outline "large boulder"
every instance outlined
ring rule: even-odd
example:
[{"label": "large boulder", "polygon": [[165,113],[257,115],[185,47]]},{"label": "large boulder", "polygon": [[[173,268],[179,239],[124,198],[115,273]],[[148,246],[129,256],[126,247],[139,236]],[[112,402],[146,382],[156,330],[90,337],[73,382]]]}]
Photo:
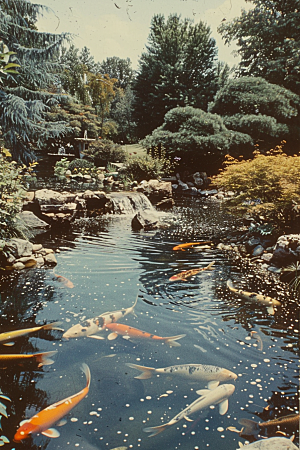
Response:
[{"label": "large boulder", "polygon": [[48,189],[40,189],[42,190],[37,190],[35,193],[35,200],[41,205],[47,205],[45,204],[52,205],[60,205],[71,202],[74,202],[76,195],[76,194],[68,192],[61,192],[55,191]]},{"label": "large boulder", "polygon": [[148,197],[151,203],[155,204],[165,199],[172,198],[172,186],[171,182],[161,181],[154,179],[152,179],[148,181],[143,181],[141,184],[143,191]]},{"label": "large boulder", "polygon": [[23,257],[32,256],[33,244],[26,240],[17,238],[13,238],[5,242],[4,252],[7,254],[11,255],[16,259]]},{"label": "large boulder", "polygon": [[143,211],[144,212],[139,212],[133,217],[131,225],[132,225],[132,229],[137,231],[143,229],[147,231],[159,228],[158,227],[158,221],[153,215],[151,212],[147,212]]},{"label": "large boulder", "polygon": [[31,211],[22,211],[22,212],[18,214],[18,216],[25,224],[30,230],[31,233],[35,236],[39,234],[43,233],[49,229],[50,225],[44,221],[40,219]]},{"label": "large boulder", "polygon": [[270,262],[278,267],[282,267],[290,264],[300,259],[300,234],[291,234],[289,235],[283,235],[278,238],[273,252],[273,255]]}]

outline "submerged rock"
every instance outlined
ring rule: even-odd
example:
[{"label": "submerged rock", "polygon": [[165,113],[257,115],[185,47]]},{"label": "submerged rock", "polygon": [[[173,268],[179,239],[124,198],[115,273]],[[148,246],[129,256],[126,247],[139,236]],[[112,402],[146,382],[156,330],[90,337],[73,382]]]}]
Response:
[{"label": "submerged rock", "polygon": [[138,230],[136,231],[143,229],[146,231],[153,230],[158,228],[158,222],[154,217],[153,219],[153,214],[144,211],[142,212],[138,212],[133,218],[131,224],[133,230]]}]

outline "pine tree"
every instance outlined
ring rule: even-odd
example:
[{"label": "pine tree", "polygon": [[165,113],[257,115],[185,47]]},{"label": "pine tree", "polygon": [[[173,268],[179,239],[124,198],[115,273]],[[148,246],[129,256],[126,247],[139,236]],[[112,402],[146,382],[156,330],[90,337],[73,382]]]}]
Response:
[{"label": "pine tree", "polygon": [[59,50],[65,40],[70,39],[68,34],[56,34],[39,32],[35,25],[38,17],[47,8],[41,5],[31,3],[25,0],[0,0],[0,40],[10,52],[15,52],[10,58],[10,62],[20,66],[17,74],[6,74],[0,89],[0,123],[2,131],[2,136],[6,144],[10,149],[14,159],[27,162],[33,159],[34,155],[33,148],[42,148],[44,142],[50,137],[55,138],[64,133],[65,125],[61,122],[46,122],[45,113],[51,105],[58,103],[61,96],[59,75],[60,67],[57,61]]}]

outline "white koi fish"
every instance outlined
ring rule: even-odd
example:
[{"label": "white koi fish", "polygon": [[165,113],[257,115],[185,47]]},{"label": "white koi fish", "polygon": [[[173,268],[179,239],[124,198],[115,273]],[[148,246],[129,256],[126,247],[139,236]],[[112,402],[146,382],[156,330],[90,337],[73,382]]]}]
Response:
[{"label": "white koi fish", "polygon": [[167,423],[159,426],[153,427],[147,427],[142,430],[147,433],[152,433],[148,436],[150,437],[154,436],[162,432],[169,426],[176,424],[183,419],[190,421],[193,421],[188,417],[198,411],[200,411],[213,405],[219,404],[219,413],[222,415],[226,414],[228,407],[228,399],[233,393],[235,389],[235,386],[231,384],[223,384],[218,386],[212,390],[208,389],[204,389],[196,391],[197,395],[202,395],[179,413]]},{"label": "white koi fish", "polygon": [[194,364],[176,365],[163,368],[157,368],[147,367],[130,363],[126,363],[127,366],[141,371],[142,373],[134,378],[141,379],[150,379],[154,374],[160,375],[164,374],[168,375],[181,377],[191,381],[203,381],[208,382],[208,388],[213,389],[219,385],[220,381],[228,381],[237,379],[237,375],[227,369],[212,365]]},{"label": "white koi fish", "polygon": [[245,450],[299,450],[299,448],[294,444],[293,443],[291,439],[289,439],[282,437],[273,437],[271,438],[263,439],[252,443],[245,446],[239,442],[239,448],[235,450],[240,450],[240,448],[245,448]]},{"label": "white koi fish", "polygon": [[118,310],[113,312],[106,312],[95,318],[87,319],[83,322],[75,325],[69,329],[64,333],[62,337],[66,339],[82,337],[89,337],[97,339],[104,339],[104,337],[95,335],[96,334],[104,330],[105,330],[105,325],[117,321],[128,314],[132,314],[136,316],[134,309],[137,303],[138,296],[137,296],[134,304],[130,307],[122,310]]},{"label": "white koi fish", "polygon": [[281,304],[279,301],[271,297],[256,293],[253,292],[249,292],[241,290],[234,288],[234,287],[231,280],[227,280],[227,286],[230,290],[231,291],[245,299],[254,302],[262,304],[267,306],[267,310],[269,314],[274,315],[274,306],[280,306]]}]

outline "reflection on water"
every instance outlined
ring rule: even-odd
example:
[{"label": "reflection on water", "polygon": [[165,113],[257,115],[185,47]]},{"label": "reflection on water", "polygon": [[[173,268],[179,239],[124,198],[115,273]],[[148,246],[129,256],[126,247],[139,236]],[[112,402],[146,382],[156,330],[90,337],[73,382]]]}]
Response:
[{"label": "reflection on water", "polygon": [[[234,450],[243,439],[225,428],[232,426],[239,428],[238,419],[247,418],[259,421],[297,412],[298,362],[298,311],[296,301],[282,286],[260,276],[254,266],[240,264],[221,253],[215,246],[206,249],[175,252],[171,249],[178,243],[199,240],[212,240],[216,245],[218,232],[234,232],[233,221],[214,204],[195,202],[191,207],[181,206],[167,216],[170,228],[147,233],[131,231],[130,217],[107,217],[89,222],[82,220],[73,233],[65,236],[50,236],[45,244],[59,250],[55,273],[65,277],[75,285],[72,289],[57,280],[52,269],[30,269],[15,275],[13,279],[1,281],[1,332],[60,320],[65,330],[84,319],[96,317],[105,312],[126,308],[132,305],[137,295],[136,317],[130,314],[119,322],[160,336],[187,335],[179,341],[182,346],[173,348],[152,340],[132,341],[118,337],[112,341],[87,338],[62,340],[60,331],[42,332],[16,340],[14,347],[3,347],[2,353],[27,353],[58,350],[53,365],[39,368],[28,366],[12,366],[0,370],[0,389],[12,399],[9,419],[2,418],[3,433],[11,439],[20,421],[47,406],[80,390],[85,382],[79,366],[84,362],[91,368],[92,380],[89,394],[69,415],[58,439],[35,436],[23,444],[7,444],[7,448],[46,448],[50,450],[77,448],[86,450],[115,448],[121,446],[151,450],[156,446],[167,449],[224,448]],[[146,380],[134,379],[138,372],[125,363],[158,368],[181,364],[204,364],[224,367],[238,374],[226,414],[220,416],[217,405],[192,415],[193,422],[182,420],[155,437],[149,438],[142,428],[163,425],[198,397],[195,391],[205,388],[205,382],[193,382],[170,376],[155,376]],[[246,302],[231,293],[225,285],[229,277],[238,288],[267,294],[282,301],[282,306],[271,316],[264,306]],[[202,272],[184,281],[168,282],[171,276],[182,271],[205,266],[216,260],[214,270]]]}]

